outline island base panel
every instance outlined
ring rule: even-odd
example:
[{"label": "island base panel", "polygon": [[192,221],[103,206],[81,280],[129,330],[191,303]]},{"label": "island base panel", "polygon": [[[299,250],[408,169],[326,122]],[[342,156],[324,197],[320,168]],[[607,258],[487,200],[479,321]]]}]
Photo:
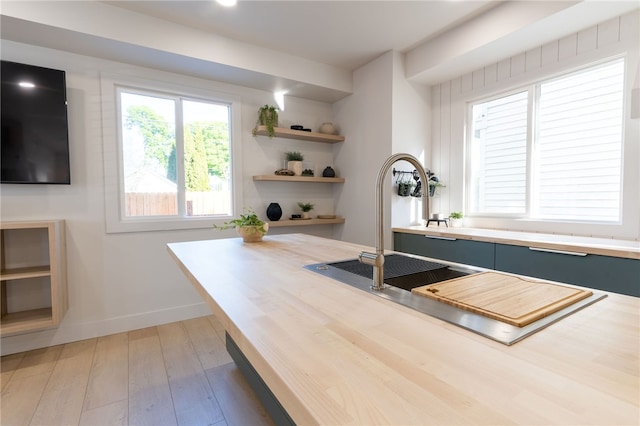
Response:
[{"label": "island base panel", "polygon": [[277,425],[296,425],[286,411],[254,368],[228,333],[225,332],[226,340],[226,347],[228,352],[238,368],[239,369],[273,421]]}]

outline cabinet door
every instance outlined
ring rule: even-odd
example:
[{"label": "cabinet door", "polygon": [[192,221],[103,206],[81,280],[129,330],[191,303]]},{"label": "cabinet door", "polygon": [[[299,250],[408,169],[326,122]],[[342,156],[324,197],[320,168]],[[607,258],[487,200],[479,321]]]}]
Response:
[{"label": "cabinet door", "polygon": [[640,296],[640,260],[587,254],[568,254],[527,247],[500,244],[496,244],[495,251],[495,269],[502,271],[514,273],[608,291],[635,296]]},{"label": "cabinet door", "polygon": [[494,269],[494,243],[438,237],[401,233],[394,233],[394,250],[409,253],[427,257],[475,266]]}]

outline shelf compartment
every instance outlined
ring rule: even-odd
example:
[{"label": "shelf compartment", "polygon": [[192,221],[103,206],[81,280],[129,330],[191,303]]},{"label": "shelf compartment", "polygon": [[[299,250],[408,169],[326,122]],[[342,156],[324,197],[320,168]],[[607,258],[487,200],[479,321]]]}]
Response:
[{"label": "shelf compartment", "polygon": [[319,219],[315,218],[302,220],[294,220],[288,219],[276,221],[272,221],[268,222],[270,228],[279,227],[301,226],[318,225],[341,224],[345,223],[345,218],[341,217],[337,217],[333,219]]},{"label": "shelf compartment", "polygon": [[54,327],[59,324],[67,309],[66,266],[64,220],[53,220],[51,221],[5,222],[0,223],[0,336],[30,332]]},{"label": "shelf compartment", "polygon": [[[278,127],[274,127],[275,137],[294,139],[317,142],[328,143],[335,143],[342,142],[346,139],[344,136],[338,135],[325,134],[316,132],[309,132]],[[266,126],[262,125],[257,127],[256,135],[264,136],[268,136]]]},{"label": "shelf compartment", "polygon": [[53,313],[51,308],[42,308],[32,310],[9,313],[2,316],[0,326],[0,334],[5,335],[30,331],[37,329],[39,330],[53,327],[58,324],[53,320]]},{"label": "shelf compartment", "polygon": [[282,182],[286,181],[291,182],[297,182],[320,183],[345,183],[345,178],[336,177],[332,178],[322,177],[300,176],[292,176],[270,175],[257,175],[252,177],[254,181],[278,181]]},{"label": "shelf compartment", "polygon": [[30,278],[41,277],[46,277],[51,275],[51,268],[47,265],[42,266],[38,266],[18,268],[13,268],[0,271],[0,280],[4,281],[9,280],[14,280]]}]

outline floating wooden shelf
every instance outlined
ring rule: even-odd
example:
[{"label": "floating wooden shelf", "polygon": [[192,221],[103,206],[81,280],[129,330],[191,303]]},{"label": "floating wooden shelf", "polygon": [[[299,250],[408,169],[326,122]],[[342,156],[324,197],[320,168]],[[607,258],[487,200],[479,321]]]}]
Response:
[{"label": "floating wooden shelf", "polygon": [[346,179],[337,177],[333,178],[320,177],[302,176],[283,176],[273,174],[275,175],[259,175],[253,176],[253,181],[281,181],[298,182],[321,183],[344,183]]},{"label": "floating wooden shelf", "polygon": [[[345,138],[344,136],[319,133],[317,132],[309,132],[278,127],[274,128],[275,137],[294,139],[317,142],[330,143],[344,142]],[[266,126],[260,126],[257,129],[255,135],[268,136]]]},{"label": "floating wooden shelf", "polygon": [[294,220],[288,219],[276,221],[272,221],[268,222],[270,228],[275,227],[303,226],[314,225],[344,224],[346,219],[342,217],[337,217],[333,219],[322,219],[314,218],[303,220]]},{"label": "floating wooden shelf", "polygon": [[[336,143],[345,141],[344,136],[294,130],[286,128],[277,127],[274,129],[275,137],[315,142],[330,143]],[[336,177],[290,176],[272,175],[258,175],[252,177],[254,181],[292,182],[311,183],[344,183],[346,178]],[[268,222],[270,227],[286,227],[299,226],[345,224],[345,219],[341,217],[337,217],[332,219],[320,219],[316,218],[304,220],[294,220],[288,219]],[[268,136],[266,126],[259,126],[254,134],[262,136]]]}]

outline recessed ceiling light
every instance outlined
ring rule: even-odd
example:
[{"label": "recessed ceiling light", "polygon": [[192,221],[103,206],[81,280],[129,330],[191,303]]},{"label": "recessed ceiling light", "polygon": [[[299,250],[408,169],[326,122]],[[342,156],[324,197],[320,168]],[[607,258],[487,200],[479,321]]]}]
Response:
[{"label": "recessed ceiling light", "polygon": [[216,0],[218,4],[228,7],[235,6],[237,2],[237,0]]}]

